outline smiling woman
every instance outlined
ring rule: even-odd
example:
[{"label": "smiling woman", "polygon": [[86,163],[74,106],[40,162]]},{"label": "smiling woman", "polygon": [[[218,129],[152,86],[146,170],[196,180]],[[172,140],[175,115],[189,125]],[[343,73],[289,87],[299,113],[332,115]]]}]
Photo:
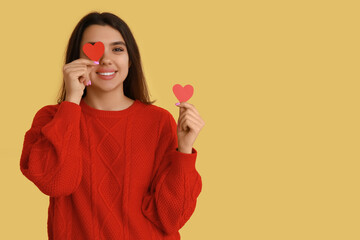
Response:
[{"label": "smiling woman", "polygon": [[[195,210],[196,202],[202,188],[201,178],[195,167],[197,152],[193,146],[195,139],[204,124],[194,106],[187,103],[180,103],[179,128],[170,112],[160,107],[153,105],[149,98],[137,45],[127,25],[118,17],[110,13],[101,13],[93,12],[84,17],[75,28],[69,41],[65,64],[63,68],[64,82],[58,104],[45,106],[36,113],[31,128],[26,132],[20,162],[20,168],[23,174],[37,186],[42,192],[50,197],[48,212],[48,239],[174,239],[180,239],[179,229],[186,223]],[[103,52],[96,65],[83,51],[83,46],[89,43],[93,44],[103,42]]]},{"label": "smiling woman", "polygon": [[[125,41],[119,31],[109,26],[92,25],[87,27],[83,34],[82,40],[80,44],[82,46],[89,42],[99,41],[103,43],[105,48],[102,56],[99,61],[102,65],[91,69],[89,75],[92,85],[87,88],[86,96],[84,96],[84,99],[88,104],[95,105],[91,102],[99,102],[99,99],[104,99],[103,95],[107,94],[107,99],[118,99],[119,103],[129,97],[123,95],[123,83],[128,75],[128,70],[130,66],[129,55],[127,51]],[[80,53],[80,58],[87,58],[82,50]],[[111,81],[103,81],[101,80],[113,80]]]},{"label": "smiling woman", "polygon": [[[115,74],[117,78],[117,82],[108,87],[120,94],[123,92],[123,96],[117,96],[121,98],[137,99],[146,104],[152,104],[155,102],[150,100],[148,89],[142,67],[140,53],[136,42],[128,25],[121,19],[115,15],[106,12],[101,14],[97,13],[91,13],[81,19],[75,28],[69,40],[66,55],[65,64],[68,64],[80,58],[88,59],[81,49],[84,44],[88,42],[92,44],[99,41],[103,42],[105,46],[105,51],[103,57],[103,66],[107,67],[106,62],[111,59],[113,62],[121,65],[122,69],[113,69],[117,66],[113,66],[110,70],[121,71],[120,73]],[[92,88],[84,88],[81,98],[84,98],[90,90],[99,93],[100,82],[96,78],[96,73],[103,71],[105,69],[97,69],[97,71],[91,71],[88,81],[91,80]],[[64,82],[60,92],[58,103],[66,100],[66,86]]]}]

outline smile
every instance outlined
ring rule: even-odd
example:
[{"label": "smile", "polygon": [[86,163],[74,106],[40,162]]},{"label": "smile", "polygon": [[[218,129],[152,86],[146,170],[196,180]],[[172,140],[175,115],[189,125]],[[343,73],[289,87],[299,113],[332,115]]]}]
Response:
[{"label": "smile", "polygon": [[109,76],[114,74],[115,72],[116,71],[112,72],[108,72],[98,73],[97,74],[105,76]]}]

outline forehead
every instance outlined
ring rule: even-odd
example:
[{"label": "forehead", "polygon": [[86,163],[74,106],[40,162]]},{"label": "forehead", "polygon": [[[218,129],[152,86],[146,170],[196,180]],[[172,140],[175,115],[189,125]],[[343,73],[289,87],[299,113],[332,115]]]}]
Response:
[{"label": "forehead", "polygon": [[106,26],[96,25],[92,25],[88,27],[87,27],[84,32],[83,34],[81,43],[84,44],[88,42],[95,42],[100,41],[104,43],[106,45],[112,42],[117,41],[121,41],[125,42],[122,36],[119,31],[107,25]]}]

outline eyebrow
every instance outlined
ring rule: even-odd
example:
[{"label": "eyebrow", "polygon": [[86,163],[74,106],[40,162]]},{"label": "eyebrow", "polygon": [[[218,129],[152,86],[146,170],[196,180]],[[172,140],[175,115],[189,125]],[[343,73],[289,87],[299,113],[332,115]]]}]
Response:
[{"label": "eyebrow", "polygon": [[[126,44],[122,41],[118,41],[110,43],[110,45],[122,45],[126,47]],[[91,43],[93,45],[97,42],[88,42]]]}]

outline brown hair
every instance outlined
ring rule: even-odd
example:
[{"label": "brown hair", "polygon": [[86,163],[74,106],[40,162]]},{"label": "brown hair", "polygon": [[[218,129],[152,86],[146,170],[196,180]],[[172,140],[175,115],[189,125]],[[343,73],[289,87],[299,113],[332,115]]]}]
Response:
[{"label": "brown hair", "polygon": [[[144,74],[142,68],[140,55],[138,47],[129,27],[124,21],[114,14],[107,12],[100,13],[98,12],[91,12],[81,19],[73,31],[68,43],[66,54],[65,64],[72,62],[80,57],[80,45],[83,34],[86,28],[95,24],[103,26],[107,25],[119,31],[125,41],[129,56],[129,60],[131,63],[128,74],[123,84],[124,95],[131,99],[135,100],[137,99],[146,104],[152,104],[156,101],[150,101],[148,90]],[[60,91],[60,95],[57,101],[58,104],[65,100],[66,96],[65,82],[64,81]],[[86,87],[85,89],[82,98],[86,95]]]}]

